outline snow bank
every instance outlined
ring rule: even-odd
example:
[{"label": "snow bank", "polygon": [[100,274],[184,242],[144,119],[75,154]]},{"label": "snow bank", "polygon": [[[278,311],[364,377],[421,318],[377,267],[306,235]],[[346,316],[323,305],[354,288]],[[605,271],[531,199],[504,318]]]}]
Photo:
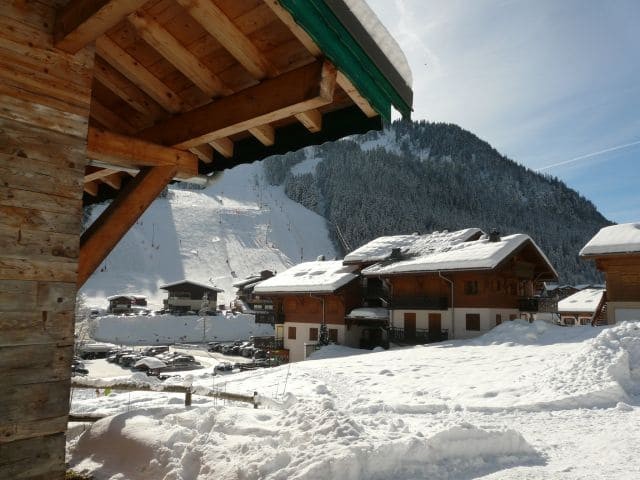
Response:
[{"label": "snow bank", "polygon": [[469,342],[474,345],[496,345],[500,344],[513,345],[548,345],[558,343],[563,343],[577,341],[581,341],[593,337],[593,331],[587,328],[576,329],[570,329],[552,324],[543,320],[534,320],[531,324],[528,320],[517,319],[512,321],[504,322],[483,335]]},{"label": "snow bank", "polygon": [[97,340],[130,345],[148,345],[181,342],[232,341],[240,339],[247,339],[251,336],[273,335],[274,331],[273,326],[266,324],[256,324],[253,315],[240,314],[225,316],[180,316],[168,315],[146,316],[106,316],[95,319],[92,331],[92,337]]},{"label": "snow bank", "polygon": [[198,408],[180,412],[167,408],[124,413],[98,421],[78,439],[71,459],[77,470],[86,469],[99,470],[101,478],[116,480],[120,478],[183,480],[200,478],[245,479],[290,479],[305,480],[335,478],[346,480],[403,478],[455,478],[498,470],[509,466],[541,463],[540,457],[518,431],[510,429],[482,429],[463,423],[446,428],[427,438],[419,431],[410,433],[399,419],[395,424],[406,433],[394,440],[379,440],[368,435],[365,425],[337,410],[330,400],[317,405],[294,403],[285,411],[237,409]]},{"label": "snow bank", "polygon": [[361,355],[367,353],[372,353],[368,350],[359,349],[338,345],[332,344],[321,347],[320,349],[313,352],[309,355],[308,360],[314,360],[336,358],[351,356],[356,355]]}]

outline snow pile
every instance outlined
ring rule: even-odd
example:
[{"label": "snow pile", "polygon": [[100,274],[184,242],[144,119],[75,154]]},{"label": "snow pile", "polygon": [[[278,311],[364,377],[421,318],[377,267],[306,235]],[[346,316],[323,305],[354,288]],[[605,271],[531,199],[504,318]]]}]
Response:
[{"label": "snow pile", "polygon": [[336,358],[365,354],[371,352],[368,350],[353,348],[335,344],[332,344],[321,347],[320,349],[313,352],[309,355],[308,360],[314,360]]},{"label": "snow pile", "polygon": [[522,319],[516,319],[512,321],[504,322],[481,336],[471,340],[470,343],[476,345],[494,345],[503,344],[508,346],[519,345],[548,345],[556,343],[563,343],[569,341],[580,341],[589,338],[593,335],[593,331],[586,329],[569,329],[552,324],[543,320],[535,320],[532,322]]},{"label": "snow pile", "polygon": [[97,422],[78,439],[72,458],[77,470],[84,468],[100,471],[101,478],[172,479],[218,478],[223,479],[295,479],[302,480],[337,478],[346,480],[404,478],[458,478],[473,473],[494,471],[510,466],[540,463],[540,457],[519,433],[511,429],[483,429],[464,423],[446,428],[428,437],[421,432],[412,432],[400,421],[393,422],[399,433],[381,441],[368,433],[368,426],[338,411],[330,398],[318,404],[290,404],[285,411],[241,409],[196,408],[182,412],[166,408],[120,414]]},{"label": "snow pile", "polygon": [[581,256],[616,253],[625,253],[640,252],[640,223],[627,223],[602,228],[580,251]]},{"label": "snow pile", "polygon": [[256,324],[254,316],[245,314],[208,316],[204,317],[196,316],[176,316],[167,314],[152,316],[120,316],[110,315],[96,318],[91,329],[91,334],[94,339],[129,345],[147,345],[182,342],[231,341],[247,339],[251,336],[273,335],[274,329],[270,324]]}]

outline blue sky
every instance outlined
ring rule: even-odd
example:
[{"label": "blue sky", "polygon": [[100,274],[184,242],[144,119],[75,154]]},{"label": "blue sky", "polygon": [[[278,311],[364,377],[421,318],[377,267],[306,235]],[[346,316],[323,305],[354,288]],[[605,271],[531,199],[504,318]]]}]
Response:
[{"label": "blue sky", "polygon": [[605,216],[614,222],[640,221],[640,0],[367,0],[370,5],[404,50],[413,71],[414,118],[455,123],[471,131],[509,157],[530,168],[554,175],[592,201]]}]

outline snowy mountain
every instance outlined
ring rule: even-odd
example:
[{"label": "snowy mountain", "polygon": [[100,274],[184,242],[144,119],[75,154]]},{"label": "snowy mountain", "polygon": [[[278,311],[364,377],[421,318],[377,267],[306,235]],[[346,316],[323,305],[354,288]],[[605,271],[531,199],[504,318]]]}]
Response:
[{"label": "snowy mountain", "polygon": [[265,160],[265,170],[268,180],[275,185],[283,185],[288,196],[329,219],[333,237],[341,252],[346,253],[380,236],[429,232],[446,229],[452,231],[477,226],[486,231],[496,229],[502,234],[527,233],[540,245],[558,271],[563,282],[576,283],[598,282],[600,278],[592,263],[579,259],[578,252],[599,229],[610,224],[597,210],[593,204],[556,178],[532,171],[502,155],[475,135],[455,125],[422,122],[396,122],[384,130],[286,155]]},{"label": "snowy mountain", "polygon": [[[171,187],[165,197],[156,200],[110,254],[81,290],[90,305],[106,307],[106,297],[118,293],[138,293],[147,295],[151,305],[159,308],[166,293],[157,289],[160,285],[185,278],[214,285],[225,290],[219,297],[222,302],[228,303],[236,295],[231,283],[264,269],[281,271],[302,260],[315,260],[320,254],[332,259],[335,252],[323,218],[288,198],[281,187],[268,185],[264,179],[260,162],[249,165],[242,165],[224,172],[215,184],[203,190],[187,190]],[[95,219],[107,205],[96,205],[90,214]]]}]

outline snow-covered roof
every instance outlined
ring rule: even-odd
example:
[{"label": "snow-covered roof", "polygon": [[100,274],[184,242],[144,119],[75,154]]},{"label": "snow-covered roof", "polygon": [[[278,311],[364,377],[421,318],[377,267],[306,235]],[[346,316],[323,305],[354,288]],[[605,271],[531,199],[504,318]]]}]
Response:
[{"label": "snow-covered roof", "polygon": [[107,300],[110,301],[119,298],[127,298],[131,300],[145,299],[148,298],[144,295],[136,294],[118,294],[107,297]]},{"label": "snow-covered roof", "polygon": [[314,261],[299,264],[258,284],[254,289],[255,293],[325,293],[333,292],[357,278],[356,267],[343,265],[341,261]]},{"label": "snow-covered roof", "polygon": [[352,310],[347,316],[347,318],[358,319],[389,319],[389,313],[388,309],[379,307],[362,307]]},{"label": "snow-covered roof", "polygon": [[601,300],[605,290],[604,289],[588,288],[576,293],[558,302],[558,313],[573,312],[595,312]]},{"label": "snow-covered roof", "polygon": [[406,57],[404,53],[398,44],[378,18],[369,6],[365,0],[343,0],[343,1],[376,43],[381,50],[409,87],[412,87],[412,73]]},{"label": "snow-covered roof", "polygon": [[580,251],[580,256],[588,256],[604,254],[629,253],[640,253],[640,223],[626,223],[602,228]]},{"label": "snow-covered roof", "polygon": [[399,248],[402,254],[409,255],[422,255],[448,248],[459,243],[468,241],[473,238],[484,233],[480,228],[469,228],[452,232],[444,231],[421,235],[414,234],[409,235],[384,236],[373,240],[357,249],[345,256],[344,261],[345,264],[356,263],[370,263],[382,261],[388,258],[394,248]]},{"label": "snow-covered roof", "polygon": [[220,292],[224,292],[224,290],[217,287],[211,285],[193,281],[184,279],[178,281],[163,285],[158,288],[162,289],[166,289],[183,284],[188,284],[196,286],[213,291]]},{"label": "snow-covered roof", "polygon": [[232,286],[236,288],[241,288],[253,283],[259,282],[262,278],[262,277],[258,275],[259,276],[253,276],[242,279],[233,283]]},{"label": "snow-covered roof", "polygon": [[546,256],[529,236],[524,234],[515,234],[503,237],[497,241],[491,241],[487,238],[482,238],[478,240],[465,242],[452,242],[433,250],[427,250],[404,260],[383,262],[365,268],[362,273],[369,276],[406,273],[469,270],[490,270],[495,268],[512,254],[526,243],[530,242],[550,270],[557,278],[557,273]]}]

